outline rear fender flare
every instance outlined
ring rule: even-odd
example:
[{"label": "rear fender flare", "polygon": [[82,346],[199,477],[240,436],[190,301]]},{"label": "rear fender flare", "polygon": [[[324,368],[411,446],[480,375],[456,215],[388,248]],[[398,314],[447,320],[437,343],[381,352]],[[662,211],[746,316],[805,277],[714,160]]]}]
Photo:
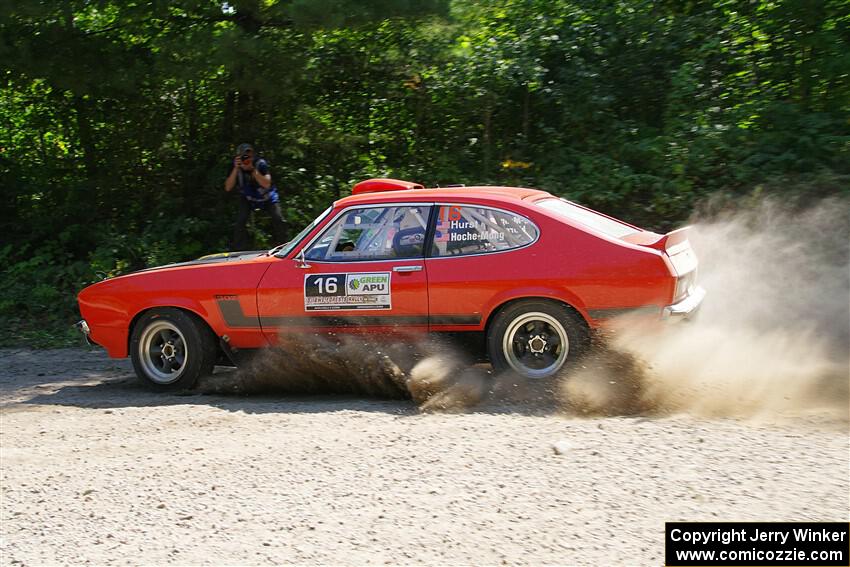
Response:
[{"label": "rear fender flare", "polygon": [[505,305],[513,301],[525,299],[548,299],[563,303],[575,310],[589,326],[591,320],[583,301],[576,295],[566,289],[544,286],[534,286],[508,290],[495,295],[487,304],[482,314],[486,329],[491,321],[494,314]]}]

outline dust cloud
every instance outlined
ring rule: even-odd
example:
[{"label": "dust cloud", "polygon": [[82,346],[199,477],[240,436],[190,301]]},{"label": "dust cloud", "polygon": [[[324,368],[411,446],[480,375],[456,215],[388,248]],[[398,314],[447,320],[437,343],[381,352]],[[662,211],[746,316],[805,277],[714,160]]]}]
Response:
[{"label": "dust cloud", "polygon": [[205,392],[245,394],[268,393],[328,394],[335,393],[411,399],[423,411],[461,411],[496,404],[516,404],[574,415],[661,415],[677,413],[740,418],[811,414],[847,420],[850,385],[848,370],[850,351],[850,201],[836,198],[805,207],[760,200],[733,208],[711,203],[694,220],[690,239],[700,260],[699,283],[709,292],[697,318],[676,324],[649,323],[623,318],[617,322],[617,330],[594,338],[595,346],[582,360],[570,361],[563,375],[549,381],[524,381],[514,375],[496,375],[445,342],[415,339],[288,335],[236,372],[214,375],[199,386]]},{"label": "dust cloud", "polygon": [[372,338],[327,334],[305,335],[290,334],[279,337],[276,346],[263,350],[236,370],[217,373],[203,378],[195,388],[196,392],[206,394],[243,395],[272,394],[325,395],[329,394],[360,395],[389,399],[411,399],[422,412],[455,412],[484,406],[490,403],[521,403],[526,409],[533,406],[554,411],[556,402],[552,383],[527,382],[512,374],[494,375],[488,364],[477,364],[470,354],[441,339],[424,339],[420,337],[400,337],[396,334]]},{"label": "dust cloud", "polygon": [[808,207],[781,204],[771,200],[760,200],[740,209],[708,206],[708,212],[695,220],[691,240],[700,261],[699,283],[709,292],[696,319],[678,324],[648,328],[628,319],[619,321],[618,330],[606,338],[606,345],[579,370],[563,380],[560,394],[567,407],[582,414],[652,413],[685,413],[730,417],[770,417],[807,413],[847,419],[850,382],[848,367],[850,332],[850,202],[836,197]]},{"label": "dust cloud", "polygon": [[280,336],[277,345],[262,351],[234,372],[217,373],[205,378],[196,388],[204,393],[248,395],[253,394],[352,394],[386,398],[404,398],[409,396],[406,385],[407,375],[398,364],[413,357],[412,348],[404,343],[393,344],[362,340],[352,336],[291,335]]}]

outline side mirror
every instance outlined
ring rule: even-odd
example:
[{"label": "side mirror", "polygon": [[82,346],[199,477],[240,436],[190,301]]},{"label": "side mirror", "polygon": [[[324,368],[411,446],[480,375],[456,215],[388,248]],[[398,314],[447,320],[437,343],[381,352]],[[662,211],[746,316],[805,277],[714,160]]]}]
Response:
[{"label": "side mirror", "polygon": [[296,266],[301,269],[306,269],[312,267],[306,263],[305,253],[303,249],[295,256]]}]

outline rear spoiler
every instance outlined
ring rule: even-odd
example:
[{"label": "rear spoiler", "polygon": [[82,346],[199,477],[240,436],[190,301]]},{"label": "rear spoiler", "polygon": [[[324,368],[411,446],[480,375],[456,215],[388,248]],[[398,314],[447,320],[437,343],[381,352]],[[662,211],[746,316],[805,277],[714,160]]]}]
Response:
[{"label": "rear spoiler", "polygon": [[355,195],[369,193],[406,190],[415,189],[424,189],[423,185],[416,183],[401,180],[385,178],[376,178],[359,182],[352,188],[352,194]]},{"label": "rear spoiler", "polygon": [[672,255],[678,252],[682,249],[689,247],[688,236],[691,227],[687,226],[668,233],[663,236],[655,242],[648,244],[649,247],[662,251],[666,251],[668,255]]}]

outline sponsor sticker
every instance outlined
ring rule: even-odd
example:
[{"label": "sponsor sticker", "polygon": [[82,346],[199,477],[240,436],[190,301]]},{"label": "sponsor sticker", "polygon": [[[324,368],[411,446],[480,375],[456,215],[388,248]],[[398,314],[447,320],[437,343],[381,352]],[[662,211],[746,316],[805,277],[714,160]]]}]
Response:
[{"label": "sponsor sticker", "polygon": [[348,310],[385,310],[391,308],[391,272],[370,272],[364,273],[315,274],[305,276],[304,298],[306,311]]}]

